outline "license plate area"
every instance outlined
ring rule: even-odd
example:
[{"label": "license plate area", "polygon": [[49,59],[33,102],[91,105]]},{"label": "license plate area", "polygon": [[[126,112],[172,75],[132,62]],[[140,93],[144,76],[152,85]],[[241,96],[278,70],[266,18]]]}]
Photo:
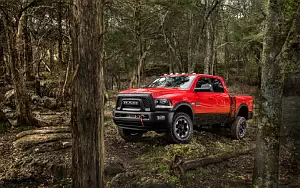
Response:
[{"label": "license plate area", "polygon": [[149,115],[134,114],[127,114],[117,113],[116,112],[115,117],[121,118],[125,118],[139,120],[142,118],[144,120],[149,120]]}]

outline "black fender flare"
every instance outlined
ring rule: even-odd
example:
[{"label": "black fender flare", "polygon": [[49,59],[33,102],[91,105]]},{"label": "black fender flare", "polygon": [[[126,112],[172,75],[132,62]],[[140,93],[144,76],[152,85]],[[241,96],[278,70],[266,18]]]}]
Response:
[{"label": "black fender flare", "polygon": [[243,103],[241,104],[240,105],[237,110],[234,116],[234,119],[236,119],[239,113],[241,108],[244,107],[246,107],[249,113],[249,109],[247,104]]},{"label": "black fender flare", "polygon": [[191,117],[193,122],[194,118],[194,110],[191,104],[187,102],[180,102],[178,103],[170,110],[174,112],[178,110],[179,107],[186,106],[190,108],[192,112],[192,117]]}]

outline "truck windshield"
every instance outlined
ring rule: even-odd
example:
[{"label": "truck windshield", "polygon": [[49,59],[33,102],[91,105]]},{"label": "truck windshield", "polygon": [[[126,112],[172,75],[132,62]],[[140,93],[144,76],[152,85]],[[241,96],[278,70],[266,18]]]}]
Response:
[{"label": "truck windshield", "polygon": [[191,85],[196,76],[165,76],[157,79],[147,86],[147,88],[166,88],[164,87],[171,88],[177,88],[188,89]]}]

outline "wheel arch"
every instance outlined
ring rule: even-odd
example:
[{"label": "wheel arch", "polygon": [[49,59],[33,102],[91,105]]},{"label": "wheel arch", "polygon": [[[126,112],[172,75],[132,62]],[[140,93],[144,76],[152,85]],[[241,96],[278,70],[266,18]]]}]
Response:
[{"label": "wheel arch", "polygon": [[239,116],[244,117],[247,121],[249,118],[249,112],[248,105],[243,103],[243,104],[240,105],[235,115],[235,119]]},{"label": "wheel arch", "polygon": [[190,117],[193,122],[194,120],[194,111],[191,104],[186,102],[181,102],[177,104],[175,104],[177,105],[173,107],[172,111],[177,112],[181,112],[186,113]]}]

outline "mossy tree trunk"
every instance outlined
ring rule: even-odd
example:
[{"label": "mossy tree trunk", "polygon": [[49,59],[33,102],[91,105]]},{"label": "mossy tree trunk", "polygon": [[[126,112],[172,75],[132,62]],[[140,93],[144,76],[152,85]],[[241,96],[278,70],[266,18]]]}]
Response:
[{"label": "mossy tree trunk", "polygon": [[73,34],[73,62],[76,66],[78,62],[78,68],[75,80],[73,93],[72,118],[72,133],[73,137],[72,162],[72,178],[73,187],[80,188],[99,188],[104,187],[104,156],[103,109],[103,81],[102,83],[103,74],[101,74],[102,66],[101,50],[103,37],[101,33],[103,25],[101,19],[103,11],[103,0],[73,0],[73,29],[75,30]]},{"label": "mossy tree trunk", "polygon": [[284,17],[283,12],[285,0],[269,0],[266,21],[264,43],[262,57],[262,69],[261,88],[260,103],[258,115],[259,120],[256,146],[255,163],[253,177],[253,187],[278,187],[279,171],[278,172],[279,162],[280,134],[281,120],[282,99],[285,67],[287,63],[288,57],[287,53],[289,48],[289,42],[288,38],[294,24],[289,26],[290,28],[289,32],[285,32],[288,25],[284,23]]}]

